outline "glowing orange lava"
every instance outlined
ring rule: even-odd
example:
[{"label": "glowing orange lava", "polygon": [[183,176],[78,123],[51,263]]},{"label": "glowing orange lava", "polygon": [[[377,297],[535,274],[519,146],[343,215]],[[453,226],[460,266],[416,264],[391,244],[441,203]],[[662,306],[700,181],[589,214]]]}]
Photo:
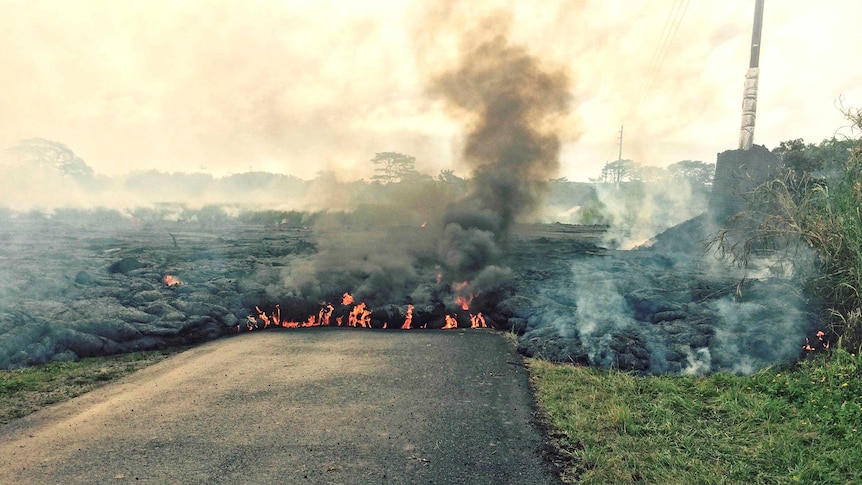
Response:
[{"label": "glowing orange lava", "polygon": [[[826,334],[821,330],[816,333],[816,336],[820,342],[823,349],[827,351],[830,347],[830,343],[825,339]],[[817,349],[812,346],[808,338],[806,336],[806,344],[802,348],[806,351],[814,351]]]},{"label": "glowing orange lava", "polygon": [[[302,328],[324,326],[343,326],[361,328],[372,328],[371,321],[371,311],[364,302],[355,303],[353,296],[348,293],[344,293],[342,299],[342,307],[348,307],[339,310],[340,315],[333,317],[336,309],[333,305],[323,302],[318,312],[310,315],[302,321],[283,320],[280,305],[275,305],[274,310],[267,312],[259,307],[255,307],[255,314],[247,316],[245,322],[235,325],[236,332],[263,329],[270,327],[293,328]],[[429,328],[425,324],[415,327],[413,323],[415,307],[411,304],[407,304],[404,322],[379,322],[375,325],[383,329],[390,329],[399,328],[403,330],[408,330],[413,328]],[[489,328],[482,313],[473,314],[469,312],[470,328]],[[458,320],[455,314],[446,314],[444,318],[444,324],[442,329],[458,329]]]}]

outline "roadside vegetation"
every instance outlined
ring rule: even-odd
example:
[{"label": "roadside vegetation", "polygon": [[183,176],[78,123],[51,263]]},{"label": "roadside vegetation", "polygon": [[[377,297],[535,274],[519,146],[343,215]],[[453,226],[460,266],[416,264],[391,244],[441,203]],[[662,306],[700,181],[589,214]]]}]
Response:
[{"label": "roadside vegetation", "polygon": [[767,369],[750,376],[716,374],[705,377],[671,376],[640,377],[628,373],[552,363],[532,358],[528,363],[536,396],[565,482],[602,484],[639,482],[668,484],[719,483],[862,483],[862,356],[839,349],[818,354],[792,367]]},{"label": "roadside vegetation", "polygon": [[[550,363],[533,359],[528,361],[537,401],[567,483],[652,483],[675,484],[710,483],[862,483],[862,299],[862,144],[851,136],[812,145],[796,140],[784,142],[773,151],[782,164],[774,178],[749,194],[751,209],[738,213],[712,242],[712,247],[740,266],[771,260],[789,268],[807,296],[825,308],[821,319],[829,328],[804,346],[810,352],[800,363],[768,369],[746,376],[717,373],[709,376],[638,376],[621,372]],[[854,136],[862,130],[862,110],[846,111]]]},{"label": "roadside vegetation", "polygon": [[0,370],[0,425],[32,413],[48,405],[78,396],[159,361],[184,349],[177,348],[163,350],[145,351],[113,356],[88,358],[75,362],[56,362],[15,370]]},{"label": "roadside vegetation", "polygon": [[[713,246],[741,266],[763,261],[765,255],[782,264],[789,263],[806,295],[814,301],[821,302],[825,310],[822,320],[828,324],[827,345],[838,344],[850,352],[857,352],[862,344],[862,143],[854,137],[825,140],[818,145],[806,144],[799,140],[784,142],[773,151],[783,164],[775,179],[763,184],[750,194],[749,209],[738,213],[725,230],[716,235]],[[862,130],[862,110],[849,110],[845,112],[855,136]]]}]

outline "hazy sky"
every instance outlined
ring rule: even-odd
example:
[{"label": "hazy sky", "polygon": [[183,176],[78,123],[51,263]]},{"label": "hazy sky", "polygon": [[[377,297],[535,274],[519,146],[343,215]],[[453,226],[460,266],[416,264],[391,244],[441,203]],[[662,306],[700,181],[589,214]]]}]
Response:
[{"label": "hazy sky", "polygon": [[[417,168],[432,174],[450,168],[467,175],[459,156],[463,127],[427,89],[432,78],[455,65],[463,31],[489,15],[509,17],[511,44],[522,45],[553,68],[569,71],[574,110],[563,125],[562,173],[549,175],[581,180],[596,176],[604,162],[616,159],[618,129],[624,124],[623,157],[660,167],[686,158],[714,162],[717,153],[737,146],[744,75],[748,66],[754,0],[663,0],[455,1],[187,0],[0,0],[0,148],[10,147],[22,138],[41,137],[65,143],[100,174],[115,175],[143,169],[189,172],[203,170],[219,174],[264,170],[312,178],[321,170],[334,170],[341,179],[368,178],[375,152],[396,151],[417,156]],[[858,0],[766,0],[763,34],[760,92],[755,142],[771,148],[792,137],[815,143],[838,132],[849,135],[837,106],[842,95],[846,106],[862,108],[862,44],[857,33],[862,5]]]}]

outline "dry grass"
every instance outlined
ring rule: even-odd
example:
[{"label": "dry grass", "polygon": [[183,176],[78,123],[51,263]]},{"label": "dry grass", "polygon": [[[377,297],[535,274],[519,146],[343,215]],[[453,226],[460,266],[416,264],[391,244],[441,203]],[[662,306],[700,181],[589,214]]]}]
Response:
[{"label": "dry grass", "polygon": [[51,404],[75,397],[164,359],[169,356],[179,352],[184,349],[169,349],[165,350],[139,352],[115,356],[82,359],[76,362],[57,362],[15,370],[0,371],[0,424],[4,424],[37,411]]}]

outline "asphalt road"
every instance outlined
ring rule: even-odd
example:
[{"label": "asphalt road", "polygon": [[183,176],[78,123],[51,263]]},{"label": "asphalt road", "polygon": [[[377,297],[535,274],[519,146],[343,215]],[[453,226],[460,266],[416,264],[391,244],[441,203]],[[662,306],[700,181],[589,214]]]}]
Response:
[{"label": "asphalt road", "polygon": [[549,484],[560,483],[540,455],[543,438],[533,424],[533,405],[525,369],[511,345],[499,333],[485,330],[424,331],[376,331],[327,328],[287,331],[261,331],[211,342],[172,357],[100,389],[0,427],[0,484],[144,483],[413,484]]}]

